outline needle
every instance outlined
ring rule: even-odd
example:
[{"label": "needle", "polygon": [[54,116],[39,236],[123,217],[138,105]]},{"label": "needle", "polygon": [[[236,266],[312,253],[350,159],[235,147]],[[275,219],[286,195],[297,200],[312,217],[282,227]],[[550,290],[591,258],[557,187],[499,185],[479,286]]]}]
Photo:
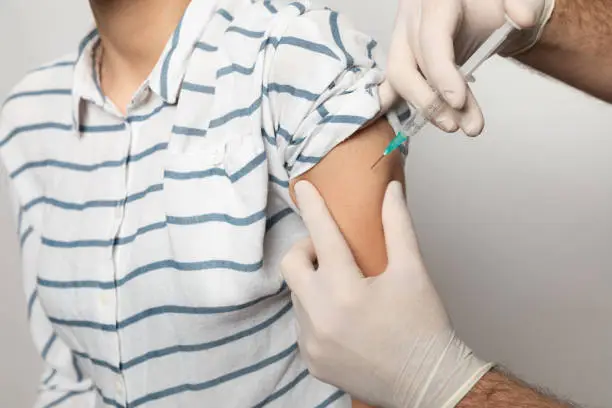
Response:
[{"label": "needle", "polygon": [[[434,120],[445,104],[437,91],[436,97],[434,101],[422,111],[417,111],[415,115],[407,122],[388,145],[383,153],[372,166],[373,170],[381,160],[403,144],[428,124],[430,120]],[[492,33],[490,37],[477,49],[459,69],[460,72],[467,81],[473,80],[472,74],[479,66],[498,50],[511,32],[515,29],[521,29],[513,22],[507,18],[505,24]]]}]

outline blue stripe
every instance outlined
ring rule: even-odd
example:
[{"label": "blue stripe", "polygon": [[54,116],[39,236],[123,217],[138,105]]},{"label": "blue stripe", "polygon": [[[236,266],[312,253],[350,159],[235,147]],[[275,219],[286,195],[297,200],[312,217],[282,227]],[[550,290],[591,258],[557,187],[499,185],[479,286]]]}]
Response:
[{"label": "blue stripe", "polygon": [[267,87],[263,88],[264,93],[273,92],[282,93],[286,93],[298,98],[305,99],[309,101],[316,101],[321,95],[306,90],[297,88],[290,85],[281,84],[275,83],[270,83]]},{"label": "blue stripe", "polygon": [[299,155],[297,159],[295,159],[299,162],[304,163],[311,163],[315,164],[319,162],[322,158],[320,157],[311,156],[303,155]]},{"label": "blue stripe", "polygon": [[66,67],[72,67],[75,65],[75,61],[60,61],[55,63],[47,65],[42,66],[35,69],[31,72],[36,72],[43,71],[55,68]]},{"label": "blue stripe", "polygon": [[110,405],[116,408],[126,408],[125,406],[121,404],[117,401],[104,395],[101,390],[97,387],[96,386],[96,391],[100,397],[101,397],[103,402],[108,405]]},{"label": "blue stripe", "polygon": [[166,222],[158,222],[139,228],[134,234],[124,237],[117,237],[112,239],[102,240],[93,240],[60,241],[41,236],[41,243],[46,246],[58,248],[74,248],[97,247],[103,247],[120,246],[134,242],[137,237],[152,231],[162,229],[166,227]]},{"label": "blue stripe", "polygon": [[262,136],[267,142],[273,146],[278,146],[274,137],[270,136],[264,128],[261,128],[261,132]]},{"label": "blue stripe", "polygon": [[42,381],[43,385],[47,385],[53,378],[57,373],[58,372],[54,369],[52,369],[50,374]]},{"label": "blue stripe", "polygon": [[275,14],[279,11],[271,4],[270,0],[265,0],[263,3],[267,10],[271,12],[273,14]]},{"label": "blue stripe", "polygon": [[254,71],[255,67],[257,63],[255,63],[252,67],[248,67],[242,66],[234,63],[230,65],[222,68],[217,71],[216,78],[220,78],[235,72],[244,75],[251,75]]},{"label": "blue stripe", "polygon": [[69,131],[73,129],[71,124],[65,124],[53,122],[45,122],[43,123],[39,123],[18,127],[11,131],[5,138],[0,141],[0,147],[2,147],[15,137],[20,134],[40,130],[46,130],[53,129],[58,130]]},{"label": "blue stripe", "polygon": [[332,394],[332,395],[315,407],[316,408],[325,408],[329,406],[334,402],[341,398],[341,397],[345,395],[345,392],[341,390],[337,390],[337,391]]},{"label": "blue stripe", "polygon": [[33,227],[28,227],[25,232],[24,232],[20,238],[20,246],[22,249],[24,245],[29,236],[33,233]]},{"label": "blue stripe", "polygon": [[231,26],[225,31],[228,32],[234,32],[238,34],[240,34],[249,38],[261,38],[267,33],[264,31],[252,31],[241,27],[235,26]]},{"label": "blue stripe", "polygon": [[56,340],[57,336],[55,332],[54,331],[44,346],[41,352],[41,355],[43,359],[46,359],[48,353],[53,344]]},{"label": "blue stripe", "polygon": [[280,221],[294,212],[291,208],[285,208],[268,219],[266,224],[266,228],[267,232],[269,230]]},{"label": "blue stripe", "polygon": [[81,41],[79,45],[78,52],[78,56],[77,60],[80,58],[83,52],[87,46],[89,42],[93,40],[98,34],[98,30],[94,28],[94,29],[87,34]]},{"label": "blue stripe", "polygon": [[172,130],[173,134],[189,136],[204,136],[207,134],[207,130],[205,129],[192,128],[188,127],[178,126],[174,126]]},{"label": "blue stripe", "polygon": [[204,51],[209,52],[213,52],[218,50],[218,47],[202,42],[198,42],[195,44],[195,48]]},{"label": "blue stripe", "polygon": [[214,94],[215,92],[215,87],[211,86],[201,85],[185,81],[184,80],[182,87],[182,89],[189,91],[201,93],[206,94]]},{"label": "blue stripe", "polygon": [[282,180],[270,174],[269,177],[269,181],[278,185],[282,187],[287,188],[289,187],[289,181],[287,180]]},{"label": "blue stripe", "polygon": [[369,118],[359,116],[347,115],[328,115],[320,121],[321,124],[325,123],[346,124],[353,124],[362,125],[367,122]]},{"label": "blue stripe", "polygon": [[245,166],[234,173],[229,177],[232,182],[236,182],[245,176],[265,162],[267,156],[265,151],[257,156],[248,163]]},{"label": "blue stripe", "polygon": [[57,406],[61,404],[67,400],[75,396],[87,393],[88,392],[92,391],[92,388],[88,388],[90,389],[75,391],[71,391],[66,393],[66,394],[59,398],[45,405],[43,408],[51,408]]},{"label": "blue stripe", "polygon": [[80,358],[88,360],[90,362],[95,365],[106,368],[115,373],[119,373],[122,372],[120,368],[100,359],[93,358],[89,355],[86,353],[81,352],[73,351],[74,355],[78,356]]},{"label": "blue stripe", "polygon": [[279,127],[276,131],[276,135],[278,135],[282,137],[288,142],[291,142],[291,140],[293,136],[285,129],[281,127]]},{"label": "blue stripe", "polygon": [[128,163],[134,163],[155,153],[166,149],[168,144],[164,142],[155,145],[139,153],[132,156],[128,156],[122,159],[105,161],[100,163],[90,164],[82,164],[51,159],[26,163],[11,173],[10,177],[14,179],[23,172],[30,169],[44,167],[54,167],[83,172],[89,172],[104,168],[122,167]]},{"label": "blue stripe", "polygon": [[32,314],[34,303],[37,298],[37,290],[35,289],[29,298],[27,305],[27,313],[28,319],[30,319]]},{"label": "blue stripe", "polygon": [[354,65],[354,61],[351,55],[347,51],[342,41],[340,32],[338,24],[338,12],[330,12],[330,25],[333,37],[336,44],[344,54],[346,61],[347,67],[351,67]]},{"label": "blue stripe", "polygon": [[36,205],[43,203],[67,210],[72,210],[81,211],[90,208],[104,208],[122,206],[145,197],[149,194],[155,192],[163,191],[163,184],[160,183],[150,186],[143,191],[130,195],[125,198],[117,200],[94,200],[81,203],[75,203],[67,202],[56,199],[43,196],[32,200],[23,207],[26,212]]},{"label": "blue stripe", "polygon": [[247,264],[226,260],[211,260],[195,262],[181,262],[171,259],[167,259],[140,266],[122,278],[116,281],[81,280],[69,281],[60,281],[37,278],[38,284],[42,286],[56,288],[96,288],[105,290],[117,288],[136,278],[147,274],[154,271],[165,269],[172,269],[180,271],[202,271],[216,269],[222,269],[248,273],[259,271],[263,266],[263,259],[255,263]]},{"label": "blue stripe", "polygon": [[231,182],[236,182],[264,163],[266,159],[266,152],[264,151],[257,156],[236,172],[230,175],[222,168],[214,168],[198,171],[180,172],[165,170],[164,177],[169,179],[180,180],[201,179],[216,176],[223,176],[229,178]]},{"label": "blue stripe", "polygon": [[376,41],[372,39],[368,44],[366,48],[367,50],[367,54],[369,59],[373,59],[373,51],[376,46],[377,46],[377,42]]},{"label": "blue stripe", "polygon": [[237,109],[211,121],[209,127],[212,128],[216,128],[221,126],[225,124],[234,119],[241,117],[249,116],[259,109],[261,105],[262,100],[261,96],[253,102],[249,107]]},{"label": "blue stripe", "polygon": [[260,211],[243,218],[233,217],[228,214],[218,213],[214,213],[191,216],[180,217],[176,216],[167,216],[167,223],[173,225],[190,225],[214,222],[219,222],[229,224],[235,226],[246,226],[251,225],[265,218],[265,211]]},{"label": "blue stripe", "polygon": [[317,111],[320,115],[322,119],[323,118],[329,115],[329,111],[327,110],[323,104],[321,104],[317,107]]},{"label": "blue stripe", "polygon": [[306,8],[302,3],[298,2],[292,2],[294,3],[290,3],[289,6],[293,6],[297,8],[300,14],[301,15],[305,13],[306,12]]},{"label": "blue stripe", "polygon": [[259,403],[253,406],[252,408],[262,408],[268,404],[276,400],[297,386],[302,380],[308,376],[308,370],[306,369],[300,373],[290,382],[270,395],[265,399]]},{"label": "blue stripe", "polygon": [[234,18],[228,11],[222,8],[221,8],[217,10],[217,14],[221,15],[221,16],[227,20],[227,21],[232,22]]},{"label": "blue stripe", "polygon": [[173,35],[171,48],[166,56],[162,65],[161,75],[160,80],[160,90],[161,96],[164,100],[168,100],[168,74],[171,58],[174,53],[175,52],[179,42],[180,31],[183,23],[183,18],[181,18],[175,31]]},{"label": "blue stripe", "polygon": [[121,124],[105,125],[80,125],[78,130],[82,133],[99,133],[116,132],[120,131],[125,130],[125,123],[119,123]]},{"label": "blue stripe", "polygon": [[48,89],[44,90],[32,91],[21,92],[15,93],[11,95],[5,100],[4,105],[10,101],[21,98],[41,96],[55,95],[57,96],[61,95],[65,95],[70,96],[72,93],[71,89]]},{"label": "blue stripe", "polygon": [[72,327],[88,328],[100,330],[105,331],[116,331],[116,324],[105,324],[91,321],[87,321],[66,319],[62,319],[49,316],[48,318],[50,322],[54,324]]},{"label": "blue stripe", "polygon": [[143,115],[135,115],[127,117],[126,121],[130,123],[137,122],[142,122],[147,120],[156,115],[163,110],[163,109],[173,105],[164,102],[160,106],[156,107],[153,111],[147,114]]},{"label": "blue stripe", "polygon": [[201,383],[191,384],[183,384],[160,391],[149,394],[135,400],[129,404],[130,408],[134,408],[149,402],[185,392],[191,392],[204,390],[252,373],[256,372],[289,356],[297,350],[297,344],[294,344],[277,354],[263,360],[257,363],[216,378],[212,380]]},{"label": "blue stripe", "polygon": [[75,371],[76,377],[77,382],[81,382],[83,379],[83,375],[81,370],[78,364],[77,357],[73,352],[72,355],[72,361],[73,367]]},{"label": "blue stripe", "polygon": [[328,56],[337,60],[341,59],[328,47],[322,44],[316,43],[296,37],[288,36],[279,39],[275,38],[267,41],[276,48],[282,45],[288,45],[296,47],[305,49],[312,52],[317,53]]}]

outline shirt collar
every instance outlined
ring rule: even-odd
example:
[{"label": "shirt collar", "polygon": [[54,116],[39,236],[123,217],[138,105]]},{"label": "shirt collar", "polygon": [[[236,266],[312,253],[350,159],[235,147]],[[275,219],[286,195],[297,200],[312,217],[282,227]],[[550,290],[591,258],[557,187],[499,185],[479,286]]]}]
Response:
[{"label": "shirt collar", "polygon": [[214,13],[216,8],[216,0],[192,0],[181,20],[167,44],[161,57],[149,77],[149,85],[152,91],[159,95],[166,103],[173,104],[177,102],[180,89],[189,62],[196,44]]},{"label": "shirt collar", "polygon": [[[150,89],[161,97],[166,103],[174,104],[178,101],[178,96],[185,73],[196,44],[214,13],[217,6],[217,0],[192,0],[173,34],[166,45],[162,54],[147,80]],[[104,96],[99,86],[96,57],[96,49],[99,43],[99,35],[97,29],[93,29],[80,43],[77,57],[74,68],[72,93],[73,101],[73,120],[75,128],[79,130],[81,123],[81,108],[84,101],[90,101],[100,106],[104,105]]]},{"label": "shirt collar", "polygon": [[72,91],[73,117],[74,126],[77,130],[81,123],[81,107],[84,99],[95,103],[99,105],[103,104],[104,98],[99,86],[95,59],[96,49],[99,43],[99,37],[97,29],[92,29],[83,39],[80,44],[74,67]]}]

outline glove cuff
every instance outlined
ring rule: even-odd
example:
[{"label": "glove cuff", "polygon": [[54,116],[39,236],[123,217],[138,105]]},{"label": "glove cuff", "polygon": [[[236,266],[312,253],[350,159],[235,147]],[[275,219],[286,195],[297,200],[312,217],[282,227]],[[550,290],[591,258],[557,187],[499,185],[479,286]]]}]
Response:
[{"label": "glove cuff", "polygon": [[473,353],[456,335],[454,331],[451,330],[428,342],[427,352],[419,363],[419,370],[414,370],[414,365],[410,371],[412,378],[401,378],[396,388],[396,394],[394,407],[409,408],[454,408],[474,386],[494,365],[479,359]]},{"label": "glove cuff", "polygon": [[546,0],[545,3],[543,12],[537,24],[533,28],[519,32],[517,37],[512,39],[508,45],[503,50],[500,54],[505,57],[514,57],[526,52],[535,46],[540,39],[545,29],[553,14],[555,7],[555,0]]}]

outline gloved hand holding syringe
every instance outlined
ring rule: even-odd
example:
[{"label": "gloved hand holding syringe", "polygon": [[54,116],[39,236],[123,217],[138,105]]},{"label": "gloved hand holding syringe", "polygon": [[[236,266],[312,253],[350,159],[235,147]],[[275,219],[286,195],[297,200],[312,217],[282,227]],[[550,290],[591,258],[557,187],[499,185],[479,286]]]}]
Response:
[{"label": "gloved hand holding syringe", "polygon": [[[386,156],[407,142],[430,122],[435,120],[444,107],[445,103],[441,95],[436,91],[434,101],[424,109],[418,111],[403,125],[401,129],[387,147],[379,159],[372,165],[372,169]],[[459,71],[466,81],[471,81],[472,75],[477,68],[492,55],[496,53],[513,30],[521,28],[508,18],[505,24],[492,33],[490,37],[477,49],[459,69]]]}]

